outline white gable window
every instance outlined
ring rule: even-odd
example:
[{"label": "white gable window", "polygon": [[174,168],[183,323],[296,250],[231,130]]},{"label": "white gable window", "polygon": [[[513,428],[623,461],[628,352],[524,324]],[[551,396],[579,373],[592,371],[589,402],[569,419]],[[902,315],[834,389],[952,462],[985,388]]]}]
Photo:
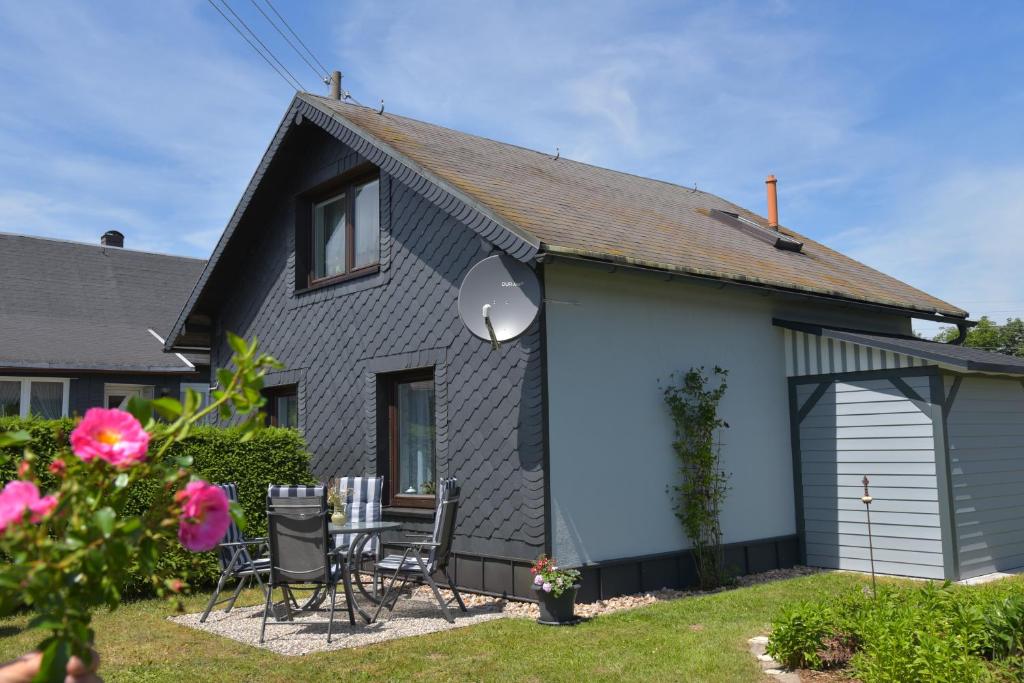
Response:
[{"label": "white gable window", "polygon": [[0,377],[0,416],[12,416],[25,418],[31,415],[48,419],[52,419],[69,416],[69,378],[36,377],[32,378],[16,377]]}]

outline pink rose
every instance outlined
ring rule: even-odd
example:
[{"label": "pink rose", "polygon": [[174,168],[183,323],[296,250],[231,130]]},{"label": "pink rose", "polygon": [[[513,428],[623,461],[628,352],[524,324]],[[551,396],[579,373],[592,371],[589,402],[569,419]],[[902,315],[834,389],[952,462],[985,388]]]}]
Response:
[{"label": "pink rose", "polygon": [[193,481],[176,494],[176,500],[182,504],[178,536],[181,544],[187,549],[196,553],[211,550],[217,546],[223,538],[230,524],[229,501],[222,489],[203,481]]},{"label": "pink rose", "polygon": [[49,466],[48,469],[50,473],[56,476],[61,477],[65,474],[67,467],[66,463],[62,460],[53,460]]},{"label": "pink rose", "polygon": [[79,458],[86,462],[99,458],[118,468],[125,468],[145,460],[150,437],[136,418],[129,413],[116,409],[90,408],[71,435],[72,450]]},{"label": "pink rose", "polygon": [[552,585],[548,582],[544,582],[542,586],[542,589],[546,592],[551,592],[552,588]]},{"label": "pink rose", "polygon": [[38,489],[34,483],[23,481],[10,481],[6,485],[0,494],[0,532],[5,531],[9,525],[22,522],[27,511],[31,513],[30,521],[37,524],[57,506],[57,499],[51,495],[41,497]]}]

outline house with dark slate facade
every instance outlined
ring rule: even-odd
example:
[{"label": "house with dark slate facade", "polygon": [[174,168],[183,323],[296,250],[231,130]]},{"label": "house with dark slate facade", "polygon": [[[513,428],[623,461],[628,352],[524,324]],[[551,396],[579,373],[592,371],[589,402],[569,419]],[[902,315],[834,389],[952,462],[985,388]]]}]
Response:
[{"label": "house with dark slate facade", "polygon": [[[805,563],[864,570],[868,550],[859,483],[866,474],[872,481],[875,555],[880,572],[955,579],[1024,563],[1024,506],[1014,494],[1024,482],[1024,364],[1016,359],[915,339],[910,323],[916,318],[968,326],[967,312],[833,251],[803,235],[711,194],[572,161],[332,99],[301,93],[295,97],[166,342],[168,352],[210,348],[214,368],[229,361],[225,332],[254,337],[287,367],[267,377],[271,414],[297,425],[310,445],[317,477],[378,474],[385,478],[385,516],[414,529],[429,524],[436,478],[457,476],[463,489],[454,549],[456,581],[468,590],[529,596],[529,563],[542,552],[584,569],[583,599],[692,582],[693,568],[668,488],[678,477],[672,428],[658,385],[674,371],[718,365],[729,370],[721,450],[731,485],[722,515],[728,562],[743,573]],[[521,337],[496,349],[467,330],[458,313],[459,287],[474,263],[501,253],[532,267],[543,286],[540,316]]]},{"label": "house with dark slate facade", "polygon": [[38,416],[49,418],[82,415],[91,407],[122,407],[130,397],[180,397],[187,386],[206,394],[209,389],[208,356],[204,353],[164,353],[163,344],[167,333],[205,265],[203,260],[123,249],[124,235],[110,230],[95,244],[0,233],[0,416]]}]

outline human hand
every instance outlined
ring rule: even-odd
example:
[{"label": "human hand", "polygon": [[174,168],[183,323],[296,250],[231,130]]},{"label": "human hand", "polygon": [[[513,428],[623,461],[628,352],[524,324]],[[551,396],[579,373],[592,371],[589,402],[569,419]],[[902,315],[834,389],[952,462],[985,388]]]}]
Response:
[{"label": "human hand", "polygon": [[[30,683],[40,670],[42,659],[42,652],[32,652],[0,666],[0,683]],[[99,664],[99,655],[92,649],[90,660],[88,664],[78,657],[73,657],[67,662],[65,683],[102,683],[102,679],[96,674]]]}]

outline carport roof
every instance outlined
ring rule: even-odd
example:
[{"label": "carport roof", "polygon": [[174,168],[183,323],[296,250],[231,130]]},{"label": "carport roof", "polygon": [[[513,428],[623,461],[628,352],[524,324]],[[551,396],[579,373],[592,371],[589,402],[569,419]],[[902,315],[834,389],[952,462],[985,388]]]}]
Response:
[{"label": "carport roof", "polygon": [[976,348],[933,341],[906,335],[890,335],[857,330],[824,326],[776,319],[773,324],[783,328],[856,344],[931,361],[960,371],[973,372],[1024,375],[1024,358],[992,352]]}]

